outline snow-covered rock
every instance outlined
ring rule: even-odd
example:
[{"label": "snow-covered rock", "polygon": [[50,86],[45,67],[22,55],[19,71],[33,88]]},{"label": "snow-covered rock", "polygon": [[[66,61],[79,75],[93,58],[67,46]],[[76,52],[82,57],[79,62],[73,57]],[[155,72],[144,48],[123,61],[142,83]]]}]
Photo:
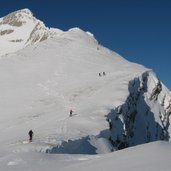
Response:
[{"label": "snow-covered rock", "polygon": [[153,141],[162,140],[170,141],[170,117],[171,111],[170,107],[171,103],[171,97],[168,90],[157,78],[155,74],[151,71],[146,71],[141,76],[134,79],[130,81],[128,86],[129,94],[124,104],[119,106],[115,109],[111,111],[107,117],[112,122],[112,126],[110,140],[116,149],[119,148],[123,148],[127,146],[132,146]]}]

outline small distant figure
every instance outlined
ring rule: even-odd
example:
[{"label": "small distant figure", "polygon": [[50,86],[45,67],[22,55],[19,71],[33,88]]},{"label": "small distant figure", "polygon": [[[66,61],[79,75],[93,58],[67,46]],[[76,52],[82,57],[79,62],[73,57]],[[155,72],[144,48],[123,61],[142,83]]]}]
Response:
[{"label": "small distant figure", "polygon": [[72,117],[73,111],[71,108],[70,113],[70,117]]},{"label": "small distant figure", "polygon": [[32,130],[31,129],[28,133],[29,137],[29,142],[32,142],[33,138],[33,134],[34,134]]},{"label": "small distant figure", "polygon": [[102,76],[100,72],[99,74],[100,78]]},{"label": "small distant figure", "polygon": [[110,119],[109,121],[109,125],[110,131],[112,128],[112,123]]},{"label": "small distant figure", "polygon": [[107,75],[105,74],[107,73],[103,72],[103,76]]}]

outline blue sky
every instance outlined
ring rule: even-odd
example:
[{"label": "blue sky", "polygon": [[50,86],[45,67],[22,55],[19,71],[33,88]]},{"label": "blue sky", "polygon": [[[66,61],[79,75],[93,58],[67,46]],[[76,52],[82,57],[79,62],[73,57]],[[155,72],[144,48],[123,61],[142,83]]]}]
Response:
[{"label": "blue sky", "polygon": [[79,27],[85,31],[89,31],[93,33],[98,41],[103,45],[115,51],[125,58],[129,60],[143,65],[154,70],[161,81],[171,90],[171,81],[170,77],[171,69],[171,63],[171,0],[0,0],[0,18],[13,11],[24,8],[28,8],[33,12],[34,16],[43,21],[46,26],[58,28],[66,31],[67,30],[73,27]]}]

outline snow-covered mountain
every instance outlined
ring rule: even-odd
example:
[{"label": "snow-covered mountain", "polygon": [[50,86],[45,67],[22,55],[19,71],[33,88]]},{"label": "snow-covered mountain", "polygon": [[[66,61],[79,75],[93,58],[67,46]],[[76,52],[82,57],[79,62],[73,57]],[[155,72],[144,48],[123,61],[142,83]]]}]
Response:
[{"label": "snow-covered mountain", "polygon": [[[42,156],[41,160],[49,160],[51,154],[63,153],[72,154],[103,154],[120,149],[153,141],[162,140],[170,141],[171,129],[170,125],[171,103],[171,95],[169,91],[157,77],[153,71],[141,65],[130,62],[114,52],[100,45],[91,33],[85,32],[78,28],[73,28],[65,32],[55,29],[47,29],[42,22],[34,18],[28,9],[24,9],[10,14],[0,19],[0,51],[1,55],[0,60],[0,133],[1,137],[0,142],[0,165],[5,170],[25,170],[23,165],[28,166],[27,156]],[[34,133],[34,138],[32,143],[28,143],[28,136],[27,132],[32,128]],[[60,158],[64,164],[69,156],[65,156]],[[73,111],[73,116],[69,118],[69,112],[71,108]],[[21,39],[24,41],[10,41]],[[32,166],[29,170],[35,170]],[[37,154],[37,152],[42,152],[43,154]],[[3,164],[6,163],[7,167]]]},{"label": "snow-covered mountain", "polygon": [[0,18],[0,47],[1,51],[0,52],[0,56],[1,56],[8,53],[14,52],[23,48],[31,44],[34,44],[42,41],[47,39],[48,38],[62,33],[62,31],[58,29],[48,28],[44,25],[44,23],[34,17],[32,13],[29,9],[22,9],[24,10],[19,10],[15,12],[13,12],[4,17]]}]

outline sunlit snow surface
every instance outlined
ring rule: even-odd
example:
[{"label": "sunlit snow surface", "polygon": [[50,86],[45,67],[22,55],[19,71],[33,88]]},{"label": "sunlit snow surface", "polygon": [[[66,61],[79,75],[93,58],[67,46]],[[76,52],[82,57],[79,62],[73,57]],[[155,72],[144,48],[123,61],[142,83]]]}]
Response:
[{"label": "sunlit snow surface", "polygon": [[[119,171],[128,170],[137,171],[170,171],[171,165],[170,161],[171,155],[171,144],[168,142],[155,142],[129,148],[119,151],[108,154],[100,155],[77,155],[69,154],[71,155],[63,154],[49,154],[32,152],[29,150],[30,146],[34,146],[34,144],[30,145],[31,144],[23,145],[23,148],[25,148],[25,152],[20,149],[21,150],[15,151],[11,151],[11,153],[1,153],[0,160],[0,169],[4,171],[34,171],[32,170],[40,171],[44,171],[49,170],[54,171],[58,170],[65,171],[88,171],[86,170],[92,171],[96,170],[105,171],[105,170],[112,171],[114,170]],[[27,148],[28,152],[26,152]]]}]

